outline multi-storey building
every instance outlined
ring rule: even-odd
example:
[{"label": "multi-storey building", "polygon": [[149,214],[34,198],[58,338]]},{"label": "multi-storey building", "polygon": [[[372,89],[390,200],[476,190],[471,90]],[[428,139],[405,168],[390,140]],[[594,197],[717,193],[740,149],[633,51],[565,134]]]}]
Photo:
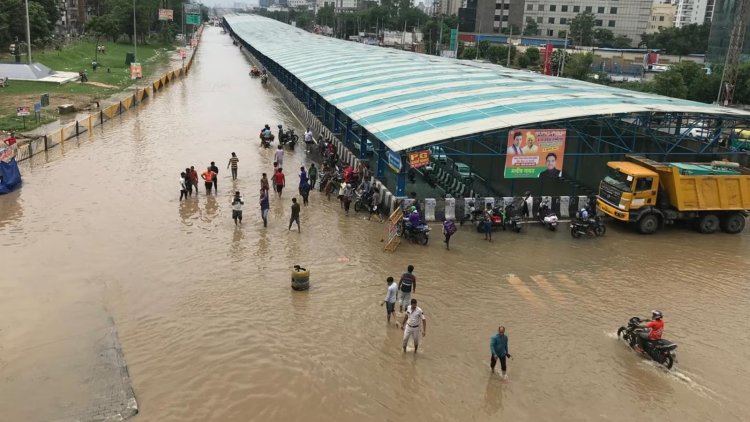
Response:
[{"label": "multi-storey building", "polygon": [[[711,27],[706,58],[706,62],[713,64],[719,64],[724,65],[736,14],[736,8],[740,0],[716,0],[711,23]],[[750,30],[746,30],[745,34],[741,57],[740,60],[744,62],[750,60]],[[750,8],[747,8],[744,15],[743,20],[747,26],[750,21]]]},{"label": "multi-storey building", "polygon": [[524,0],[466,0],[465,7],[459,8],[459,30],[463,32],[471,32],[488,34],[491,33],[502,33],[508,31],[512,25],[518,32],[523,26],[524,4]]},{"label": "multi-storey building", "polygon": [[669,28],[673,27],[677,8],[675,4],[655,4],[652,6],[650,19],[648,28],[646,32],[650,34],[658,32],[663,28]]},{"label": "multi-storey building", "polygon": [[680,27],[691,24],[702,24],[707,21],[710,22],[713,14],[714,4],[714,0],[674,0],[673,2],[676,6],[676,11],[674,23],[674,27]]},{"label": "multi-storey building", "polygon": [[595,15],[595,27],[607,29],[617,36],[625,36],[633,40],[636,45],[640,40],[640,36],[648,30],[653,0],[631,0],[627,1],[609,0],[526,0],[525,4],[524,19],[526,23],[533,21],[537,24],[540,36],[549,37],[556,37],[569,32],[570,23],[579,13],[589,12]]}]

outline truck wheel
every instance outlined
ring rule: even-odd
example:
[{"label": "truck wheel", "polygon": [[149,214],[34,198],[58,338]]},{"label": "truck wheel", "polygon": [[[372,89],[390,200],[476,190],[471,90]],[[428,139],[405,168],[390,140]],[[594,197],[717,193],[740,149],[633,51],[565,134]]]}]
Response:
[{"label": "truck wheel", "polygon": [[647,214],[642,216],[638,223],[638,229],[641,234],[652,234],[656,232],[659,226],[659,221],[657,216],[653,214]]},{"label": "truck wheel", "polygon": [[716,215],[712,214],[703,215],[699,220],[698,224],[698,228],[699,232],[706,234],[710,234],[716,232],[719,228],[720,223],[719,219]]},{"label": "truck wheel", "polygon": [[721,225],[721,229],[725,232],[731,234],[737,234],[743,231],[746,223],[746,219],[742,214],[738,213],[732,213],[722,218]]}]

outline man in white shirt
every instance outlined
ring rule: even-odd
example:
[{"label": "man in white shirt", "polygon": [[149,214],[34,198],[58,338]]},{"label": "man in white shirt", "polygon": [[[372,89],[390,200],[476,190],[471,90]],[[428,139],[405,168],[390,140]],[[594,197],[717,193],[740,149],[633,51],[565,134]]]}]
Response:
[{"label": "man in white shirt", "polygon": [[303,138],[306,145],[306,151],[310,153],[310,147],[314,142],[314,138],[309,126],[304,134]]},{"label": "man in white shirt", "polygon": [[406,348],[410,337],[412,338],[415,347],[414,351],[415,355],[417,352],[421,336],[426,336],[426,319],[422,309],[417,306],[417,299],[411,299],[410,306],[407,307],[402,325],[404,326],[403,351],[406,352]]},{"label": "man in white shirt", "polygon": [[381,305],[386,304],[387,321],[390,326],[391,317],[395,310],[395,304],[397,300],[397,285],[394,281],[393,277],[387,277],[387,293],[385,298]]},{"label": "man in white shirt", "polygon": [[242,219],[242,206],[244,203],[243,199],[239,191],[236,192],[231,202],[232,208],[232,217],[234,221],[236,226],[241,223]]}]

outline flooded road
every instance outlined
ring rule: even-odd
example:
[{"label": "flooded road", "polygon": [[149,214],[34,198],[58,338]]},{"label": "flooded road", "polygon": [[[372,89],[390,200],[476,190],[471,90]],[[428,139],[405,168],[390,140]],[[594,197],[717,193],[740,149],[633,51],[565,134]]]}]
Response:
[{"label": "flooded road", "polygon": [[[490,245],[468,228],[460,229],[446,252],[436,236],[428,246],[402,245],[394,255],[381,253],[385,225],[365,220],[363,214],[344,217],[339,205],[315,192],[302,212],[302,233],[287,232],[289,209],[297,181],[295,169],[309,161],[301,149],[286,155],[288,187],[281,199],[272,198],[269,227],[262,228],[256,193],[261,172],[271,172],[272,151],[258,149],[256,134],[264,123],[298,124],[275,94],[247,76],[248,63],[227,36],[208,28],[192,72],[135,113],[124,113],[121,123],[97,128],[93,137],[59,147],[23,166],[23,190],[0,198],[0,293],[0,421],[44,421],[71,418],[74,409],[95,405],[94,381],[85,377],[93,343],[107,330],[110,315],[117,328],[140,410],[134,421],[392,421],[403,420],[456,421],[623,420],[742,421],[750,416],[750,288],[748,284],[750,236],[703,235],[674,229],[647,238],[611,225],[605,238],[574,241],[565,230],[554,234],[532,226],[520,234],[499,233]],[[382,301],[387,275],[397,277],[412,263],[419,283],[416,293],[430,326],[419,355],[400,353],[401,330],[386,326]],[[639,358],[615,337],[616,329],[634,315],[645,315],[654,307],[665,312],[665,337],[679,344],[676,368],[669,373]],[[205,193],[179,203],[178,172],[191,164],[201,171],[212,160],[220,167],[219,196],[206,198]],[[507,382],[488,373],[489,338],[500,324],[507,326],[512,356]],[[299,293],[289,289],[290,267],[299,263],[311,270],[311,290]],[[234,189],[245,193],[244,226],[234,229],[229,202]],[[233,184],[225,164],[234,150],[239,158],[239,180]]]}]

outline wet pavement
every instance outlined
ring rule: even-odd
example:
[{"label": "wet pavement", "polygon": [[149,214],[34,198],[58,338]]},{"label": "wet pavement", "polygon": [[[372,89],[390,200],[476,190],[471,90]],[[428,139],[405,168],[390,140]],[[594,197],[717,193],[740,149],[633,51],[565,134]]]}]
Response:
[{"label": "wet pavement", "polygon": [[[446,252],[435,228],[428,246],[404,244],[393,254],[381,253],[385,226],[355,214],[345,217],[338,204],[315,192],[302,212],[302,233],[287,232],[289,209],[297,180],[294,169],[310,161],[301,149],[285,156],[288,184],[282,199],[272,198],[269,228],[263,229],[257,205],[258,179],[271,169],[272,152],[258,148],[257,133],[263,124],[295,123],[276,95],[247,76],[248,64],[229,38],[208,27],[191,76],[176,83],[143,109],[122,115],[122,122],[95,129],[93,137],[69,142],[23,164],[23,190],[0,198],[0,292],[0,420],[43,421],[90,415],[97,398],[92,359],[114,320],[141,412],[134,421],[292,421],[408,420],[453,421],[625,420],[742,421],[750,414],[750,337],[748,235],[699,235],[681,228],[646,237],[611,224],[605,238],[573,240],[565,230],[553,233],[532,225],[519,234],[497,232],[491,244],[467,227],[460,229]],[[416,267],[417,297],[429,320],[428,333],[417,356],[400,352],[401,330],[386,326],[382,301],[387,275],[398,276],[409,263]],[[632,315],[644,315],[656,307],[665,313],[665,337],[679,344],[676,368],[668,372],[640,358],[616,339],[615,330]],[[212,160],[220,167],[219,195],[178,202],[178,173],[190,164],[201,170]],[[507,326],[512,355],[508,381],[488,373],[489,338],[500,324]],[[311,269],[311,290],[292,293],[289,273],[295,263]],[[245,194],[244,225],[237,230],[231,220],[230,196],[235,188]],[[239,156],[239,179],[234,185],[225,166],[232,150]]]}]

